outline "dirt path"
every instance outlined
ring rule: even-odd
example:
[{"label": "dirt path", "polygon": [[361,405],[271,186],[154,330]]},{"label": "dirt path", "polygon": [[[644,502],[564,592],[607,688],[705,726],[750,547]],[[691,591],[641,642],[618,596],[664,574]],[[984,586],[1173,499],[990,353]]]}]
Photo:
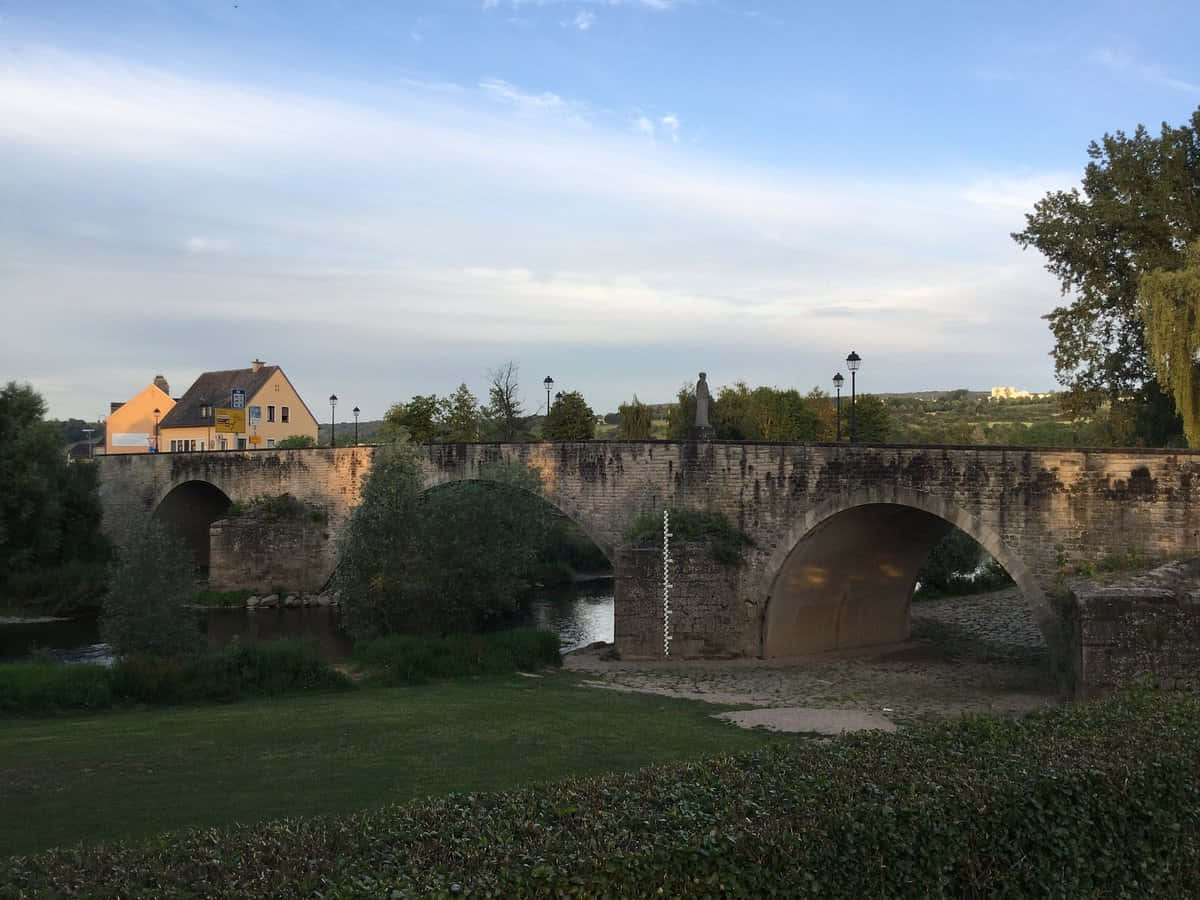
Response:
[{"label": "dirt path", "polygon": [[779,730],[827,733],[910,724],[931,717],[953,716],[970,710],[1017,714],[1060,701],[1043,641],[1017,591],[1012,588],[990,594],[913,604],[913,637],[906,643],[782,660],[678,661],[605,661],[597,649],[568,654],[564,667],[583,675],[586,686],[675,696],[727,706],[758,707],[721,715],[747,727],[761,726]]}]

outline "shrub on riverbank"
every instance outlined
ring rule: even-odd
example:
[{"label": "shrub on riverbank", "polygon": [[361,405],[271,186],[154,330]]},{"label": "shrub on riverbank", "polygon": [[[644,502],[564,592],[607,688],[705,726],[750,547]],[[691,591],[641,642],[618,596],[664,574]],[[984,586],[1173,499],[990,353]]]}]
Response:
[{"label": "shrub on riverbank", "polygon": [[211,895],[340,896],[432,895],[539,896],[1003,896],[1195,896],[1200,886],[1200,784],[1195,748],[1200,740],[1200,697],[1177,694],[1135,696],[1054,709],[1017,722],[977,716],[909,732],[859,734],[829,744],[789,743],[746,754],[500,794],[455,796],[358,814],[170,835],[144,844],[55,851],[0,862],[0,893],[51,895],[84,886],[108,896],[189,893],[202,884]]},{"label": "shrub on riverbank", "polygon": [[223,650],[187,659],[167,659],[146,655],[128,655],[109,668],[96,665],[61,665],[45,662],[0,664],[0,712],[30,714],[102,710],[125,704],[170,704],[196,702],[225,702],[251,697],[352,688],[352,684],[343,674],[327,666],[314,643],[286,639],[268,642],[233,642]]},{"label": "shrub on riverbank", "polygon": [[37,713],[73,710],[96,710],[110,708],[114,701],[110,673],[106,668],[98,665],[78,665],[66,666],[41,661],[37,662],[17,662],[0,665],[0,713]]},{"label": "shrub on riverbank", "polygon": [[423,683],[431,679],[464,677],[538,670],[547,666],[561,666],[559,636],[553,632],[530,629],[517,629],[484,634],[454,635],[439,637],[396,635],[379,638],[360,645],[354,650],[354,658],[368,670],[376,681],[390,685]]}]

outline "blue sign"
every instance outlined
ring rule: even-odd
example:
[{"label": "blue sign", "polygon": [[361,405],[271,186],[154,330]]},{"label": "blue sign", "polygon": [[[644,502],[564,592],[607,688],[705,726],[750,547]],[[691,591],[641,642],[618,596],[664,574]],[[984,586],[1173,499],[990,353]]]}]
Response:
[{"label": "blue sign", "polygon": [[244,409],[246,406],[246,393],[244,389],[235,389],[237,388],[231,390],[231,409]]}]

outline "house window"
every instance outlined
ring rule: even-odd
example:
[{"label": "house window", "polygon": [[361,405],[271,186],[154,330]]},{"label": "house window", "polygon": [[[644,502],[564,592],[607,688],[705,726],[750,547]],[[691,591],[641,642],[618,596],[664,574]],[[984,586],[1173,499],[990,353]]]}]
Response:
[{"label": "house window", "polygon": [[224,450],[228,449],[227,446],[227,439],[223,437],[219,439],[220,450]]},{"label": "house window", "polygon": [[267,422],[275,422],[275,405],[267,405]]},{"label": "house window", "polygon": [[170,442],[170,452],[176,452],[176,444],[178,443],[173,438]]},{"label": "house window", "polygon": [[206,450],[205,449],[205,443],[204,441],[200,441],[199,448],[202,451]]},{"label": "house window", "polygon": [[197,441],[193,439],[190,442],[190,448],[189,446],[190,451],[197,451]]},{"label": "house window", "polygon": [[237,450],[246,450],[246,438],[240,436],[237,440]]},{"label": "house window", "polygon": [[275,446],[275,440],[273,439],[267,439],[267,447],[270,448],[274,448]]},{"label": "house window", "polygon": [[282,406],[280,412],[280,421],[285,424],[289,423],[290,417],[289,406]]}]

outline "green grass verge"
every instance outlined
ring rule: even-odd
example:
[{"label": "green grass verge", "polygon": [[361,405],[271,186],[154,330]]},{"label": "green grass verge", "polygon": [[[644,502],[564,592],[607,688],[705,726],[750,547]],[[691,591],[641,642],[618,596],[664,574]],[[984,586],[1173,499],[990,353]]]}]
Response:
[{"label": "green grass verge", "polygon": [[249,701],[237,704],[123,712],[52,720],[6,719],[0,725],[0,851],[15,854],[57,845],[149,836],[168,829],[253,822],[283,816],[340,813],[454,791],[493,791],[542,781],[631,769],[648,764],[751,748],[779,737],[740,729],[710,718],[714,707],[686,701],[585,688],[568,674],[533,678],[510,677]]},{"label": "green grass verge", "polygon": [[[147,843],[0,861],[0,891],[56,894],[72,887],[120,896],[177,894],[303,896],[551,896],[1088,897],[1181,897],[1200,892],[1200,779],[1195,750],[1200,740],[1200,697],[1145,695],[1057,709],[1014,722],[978,716],[898,734],[864,733],[830,744],[799,743],[504,794],[465,794],[349,816],[284,821],[258,827],[192,832]],[[672,717],[672,731],[686,718]]]}]

